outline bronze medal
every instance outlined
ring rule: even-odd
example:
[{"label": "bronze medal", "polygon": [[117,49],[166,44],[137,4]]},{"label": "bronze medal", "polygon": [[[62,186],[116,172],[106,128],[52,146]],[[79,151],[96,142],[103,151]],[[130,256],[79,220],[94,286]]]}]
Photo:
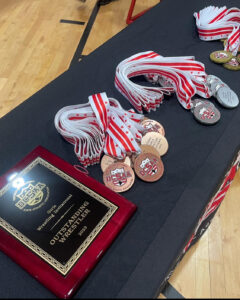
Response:
[{"label": "bronze medal", "polygon": [[160,179],[162,176],[164,172],[164,167],[161,158],[152,154],[153,153],[141,153],[135,160],[134,165],[134,169],[137,176],[144,181],[149,182],[154,182]]},{"label": "bronze medal", "polygon": [[129,157],[128,156],[124,157],[126,158],[122,160],[116,159],[118,158],[111,157],[107,155],[104,155],[101,160],[101,168],[103,172],[107,169],[107,167],[113,164],[113,163],[120,162],[124,163],[130,166],[131,168],[131,161]]},{"label": "bronze medal", "polygon": [[168,150],[168,142],[166,138],[162,135],[160,133],[154,132],[148,132],[147,134],[143,136],[141,143],[143,145],[149,145],[155,148],[158,152],[160,156],[163,156]]},{"label": "bronze medal", "polygon": [[158,122],[154,120],[149,119],[147,120],[143,120],[141,124],[144,128],[145,128],[146,132],[157,132],[163,135],[164,137],[165,135],[165,131],[163,126]]},{"label": "bronze medal", "polygon": [[159,157],[160,156],[158,151],[152,146],[148,145],[141,145],[140,148],[141,148],[141,152],[144,153],[151,153]]},{"label": "bronze medal", "polygon": [[105,185],[112,190],[119,193],[129,190],[132,186],[135,180],[135,176],[134,172],[131,167],[123,163],[116,162],[111,165],[107,167],[103,174],[103,180]]}]

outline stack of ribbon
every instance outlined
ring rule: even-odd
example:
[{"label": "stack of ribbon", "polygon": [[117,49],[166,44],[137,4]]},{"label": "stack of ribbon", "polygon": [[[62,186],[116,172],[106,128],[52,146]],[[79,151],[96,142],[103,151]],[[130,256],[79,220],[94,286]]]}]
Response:
[{"label": "stack of ribbon", "polygon": [[[162,102],[165,94],[170,94],[175,92],[180,103],[186,109],[192,109],[192,97],[197,94],[205,98],[209,98],[212,95],[206,82],[207,75],[203,64],[195,60],[194,56],[178,57],[164,57],[152,51],[148,51],[146,52],[138,53],[124,60],[117,66],[115,80],[115,86],[131,103],[137,111],[141,112],[145,110],[149,112],[156,109]],[[143,86],[129,80],[133,77],[143,75],[153,83],[158,83],[162,86],[155,87]]]},{"label": "stack of ribbon", "polygon": [[57,131],[69,142],[74,145],[74,150],[80,162],[85,166],[91,165],[98,163],[103,152],[108,155],[122,159],[126,156],[127,153],[140,153],[141,151],[138,142],[141,142],[143,128],[140,123],[144,116],[136,113],[133,109],[127,111],[123,109],[118,101],[112,98],[108,98],[106,93],[101,93],[89,96],[89,102],[81,105],[74,105],[65,107],[58,111],[54,120]]},{"label": "stack of ribbon", "polygon": [[209,6],[193,14],[196,19],[196,24],[199,34],[199,39],[206,41],[218,40],[223,39],[224,43],[224,50],[220,51],[214,51],[210,56],[211,60],[217,63],[222,63],[224,67],[233,70],[240,70],[240,55],[236,53],[240,52],[240,8],[233,8],[227,9],[227,6],[221,7]]}]

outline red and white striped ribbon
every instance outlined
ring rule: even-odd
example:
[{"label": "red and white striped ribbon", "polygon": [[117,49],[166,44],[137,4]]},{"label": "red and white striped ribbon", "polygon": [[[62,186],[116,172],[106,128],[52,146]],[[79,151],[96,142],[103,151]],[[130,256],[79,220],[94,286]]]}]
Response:
[{"label": "red and white striped ribbon", "polygon": [[240,46],[240,8],[233,8],[227,9],[227,6],[221,7],[209,6],[193,14],[196,19],[196,25],[198,29],[199,38],[206,41],[222,39],[227,37],[227,42],[225,48],[226,51],[231,51],[235,56]]},{"label": "red and white striped ribbon", "polygon": [[141,140],[144,128],[139,124],[144,117],[144,116],[136,113],[132,109],[127,111],[122,108],[119,102],[115,99],[107,97],[106,93],[101,93],[89,96],[89,102],[85,104],[75,105],[65,107],[58,111],[55,117],[54,123],[57,130],[67,141],[74,145],[74,151],[81,163],[86,166],[98,163],[103,152],[109,155],[120,159],[125,157],[127,152],[139,153],[140,149],[137,142]]},{"label": "red and white striped ribbon", "polygon": [[[170,94],[176,91],[177,98],[184,108],[189,109],[192,107],[191,99],[193,95],[198,94],[206,98],[211,97],[210,92],[206,82],[207,75],[203,64],[195,60],[194,57],[164,57],[152,51],[148,51],[146,52],[138,53],[124,60],[117,66],[115,80],[115,86],[131,103],[140,113],[143,109],[147,111],[154,110],[162,103],[165,94]],[[134,77],[144,75],[149,81],[162,84],[164,82],[169,82],[165,86],[153,87],[139,85],[130,80],[130,78]]]},{"label": "red and white striped ribbon", "polygon": [[240,26],[238,27],[234,27],[233,31],[232,32],[228,37],[227,42],[224,49],[225,51],[229,51],[232,52],[233,55],[236,56],[238,51],[240,51]]}]

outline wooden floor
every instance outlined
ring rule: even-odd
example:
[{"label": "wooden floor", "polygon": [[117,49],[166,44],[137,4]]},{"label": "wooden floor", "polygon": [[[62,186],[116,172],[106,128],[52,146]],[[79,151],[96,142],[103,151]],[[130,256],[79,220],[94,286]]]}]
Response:
[{"label": "wooden floor", "polygon": [[[95,4],[97,0],[88,0],[84,3],[78,0],[0,0],[0,118],[58,76],[68,68]],[[170,280],[171,284],[185,297],[190,298],[240,298],[240,220],[239,216],[240,208],[240,172],[237,176],[221,207],[208,230],[199,242],[190,250],[176,269]],[[109,4],[101,7],[83,51],[84,56],[88,54],[121,30],[127,26],[125,22],[131,0],[116,0]],[[136,13],[159,2],[158,0],[142,0],[137,2]],[[60,19],[65,19],[86,22],[84,26],[60,23]]]}]

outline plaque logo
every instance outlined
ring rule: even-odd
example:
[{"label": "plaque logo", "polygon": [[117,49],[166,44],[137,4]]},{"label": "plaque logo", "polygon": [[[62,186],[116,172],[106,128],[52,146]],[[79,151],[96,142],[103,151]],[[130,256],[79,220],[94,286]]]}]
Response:
[{"label": "plaque logo", "polygon": [[27,212],[34,211],[40,208],[48,201],[49,195],[49,188],[44,183],[32,181],[27,181],[20,187],[16,190],[13,196],[13,200],[15,203],[16,201],[15,206],[21,210]]}]

